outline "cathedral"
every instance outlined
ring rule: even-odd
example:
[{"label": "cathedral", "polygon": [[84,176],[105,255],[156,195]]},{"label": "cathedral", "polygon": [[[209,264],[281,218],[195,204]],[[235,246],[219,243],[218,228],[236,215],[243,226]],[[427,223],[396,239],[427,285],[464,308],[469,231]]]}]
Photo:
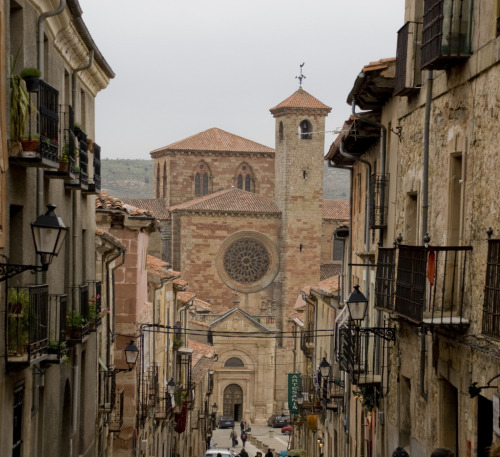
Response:
[{"label": "cathedral", "polygon": [[303,286],[316,284],[326,277],[340,274],[339,255],[335,253],[337,229],[344,229],[349,220],[349,202],[323,199],[323,180],[325,119],[331,109],[300,87],[296,92],[270,110],[275,120],[275,149],[257,143],[216,128],[212,128],[151,152],[155,173],[155,199],[164,210],[157,212],[161,227],[160,256],[179,271],[198,300],[209,305],[199,308],[187,299],[184,307],[189,316],[186,322],[193,339],[203,342],[199,335],[210,335],[219,358],[214,365],[214,397],[221,413],[263,424],[272,413],[288,411],[287,373],[302,371],[294,354],[298,343],[294,336],[301,319],[296,307]]}]

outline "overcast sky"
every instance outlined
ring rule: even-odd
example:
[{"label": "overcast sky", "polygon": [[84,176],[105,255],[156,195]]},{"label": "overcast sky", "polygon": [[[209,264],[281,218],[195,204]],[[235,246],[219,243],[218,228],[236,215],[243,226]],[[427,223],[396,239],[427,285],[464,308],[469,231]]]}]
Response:
[{"label": "overcast sky", "polygon": [[[345,101],[357,74],[371,61],[395,56],[397,31],[404,24],[404,0],[396,0],[112,0],[79,0],[83,13],[83,18],[96,44],[116,75],[107,88],[99,93],[96,100],[96,142],[101,145],[103,158],[150,158],[149,152],[210,128],[215,127],[274,148],[274,119],[268,110],[298,90],[299,65],[304,62],[302,88],[333,109],[327,119],[327,130],[339,129],[351,111]],[[326,134],[326,149],[336,135]]]}]

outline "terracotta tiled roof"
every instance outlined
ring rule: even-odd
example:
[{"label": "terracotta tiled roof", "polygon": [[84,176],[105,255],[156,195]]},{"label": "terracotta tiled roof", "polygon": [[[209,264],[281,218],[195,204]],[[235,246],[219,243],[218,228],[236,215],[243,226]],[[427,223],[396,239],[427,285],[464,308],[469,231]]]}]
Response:
[{"label": "terracotta tiled roof", "polygon": [[214,355],[216,351],[214,347],[209,345],[205,344],[199,342],[188,338],[188,347],[196,351],[201,353],[205,356],[210,357]]},{"label": "terracotta tiled roof", "polygon": [[330,295],[334,294],[338,292],[339,286],[339,276],[334,276],[319,282],[316,286],[311,286],[311,291],[313,290],[321,293],[326,295]]},{"label": "terracotta tiled roof", "polygon": [[155,218],[163,220],[170,220],[170,213],[164,199],[143,199],[127,198],[123,198],[122,202],[129,205],[134,206],[138,208],[142,208],[150,212]]},{"label": "terracotta tiled roof", "polygon": [[192,366],[192,380],[194,385],[198,385],[209,370],[214,362],[213,358],[208,358],[204,356],[198,358],[198,353],[195,352],[193,355]]},{"label": "terracotta tiled roof", "polygon": [[225,189],[214,193],[185,202],[170,208],[171,212],[180,211],[199,211],[222,212],[245,213],[251,213],[279,215],[280,211],[275,202],[271,199],[255,193],[249,192],[234,187],[229,189]]},{"label": "terracotta tiled roof", "polygon": [[337,276],[341,274],[341,265],[339,264],[322,264],[320,268],[320,278],[321,280],[332,277],[333,276]]},{"label": "terracotta tiled roof", "polygon": [[147,270],[152,273],[164,279],[172,279],[180,277],[182,273],[169,269],[170,265],[166,262],[154,256],[148,255],[147,258]]},{"label": "terracotta tiled roof", "polygon": [[345,220],[349,220],[350,213],[349,210],[349,200],[338,200],[324,199],[322,209],[323,215],[323,219]]},{"label": "terracotta tiled roof", "polygon": [[197,298],[195,298],[193,303],[195,307],[201,310],[210,310],[211,308],[211,304]]},{"label": "terracotta tiled roof", "polygon": [[124,250],[126,250],[125,246],[122,243],[119,239],[101,227],[98,227],[96,230],[95,235],[104,239],[106,239],[117,246],[118,246]]},{"label": "terracotta tiled roof", "polygon": [[284,111],[289,109],[296,110],[319,110],[324,112],[324,115],[327,115],[331,110],[331,108],[320,101],[301,88],[299,88],[296,92],[286,99],[274,107],[269,110],[274,115],[278,114]]},{"label": "terracotta tiled roof", "polygon": [[372,71],[389,69],[396,61],[396,57],[392,57],[390,58],[384,58],[377,61],[371,62],[363,67],[362,71],[366,73]]},{"label": "terracotta tiled roof", "polygon": [[177,297],[179,303],[182,304],[186,304],[190,301],[196,297],[196,294],[191,292],[178,292]]},{"label": "terracotta tiled roof", "polygon": [[158,156],[158,153],[172,151],[186,150],[193,151],[214,151],[239,152],[256,153],[254,152],[274,153],[274,149],[260,144],[217,128],[212,128],[185,139],[157,149],[151,152],[151,155]]},{"label": "terracotta tiled roof", "polygon": [[108,210],[121,211],[128,214],[131,217],[144,217],[153,218],[153,215],[149,211],[124,203],[124,201],[118,198],[111,196],[104,192],[102,192],[96,197],[95,204],[96,210]]},{"label": "terracotta tiled roof", "polygon": [[178,278],[180,279],[175,279],[173,282],[175,287],[177,290],[181,290],[187,287],[188,286],[188,282],[185,280]]}]

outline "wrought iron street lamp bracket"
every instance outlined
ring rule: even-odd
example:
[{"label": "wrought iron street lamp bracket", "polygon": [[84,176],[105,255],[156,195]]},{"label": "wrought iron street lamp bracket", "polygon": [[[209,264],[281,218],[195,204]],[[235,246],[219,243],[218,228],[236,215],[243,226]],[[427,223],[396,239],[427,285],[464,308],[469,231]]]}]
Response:
[{"label": "wrought iron street lamp bracket", "polygon": [[367,334],[371,333],[376,335],[388,341],[395,341],[396,337],[396,327],[371,327],[369,328],[359,328],[359,333],[363,334]]},{"label": "wrought iron street lamp bracket", "polygon": [[23,265],[4,263],[0,263],[0,282],[6,280],[10,278],[26,271],[30,271],[34,274],[38,272],[48,271],[48,264],[36,265]]}]

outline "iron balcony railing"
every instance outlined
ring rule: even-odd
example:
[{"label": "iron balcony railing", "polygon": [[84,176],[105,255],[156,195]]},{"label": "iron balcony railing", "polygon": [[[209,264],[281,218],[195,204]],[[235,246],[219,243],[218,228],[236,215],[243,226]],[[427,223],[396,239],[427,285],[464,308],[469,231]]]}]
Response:
[{"label": "iron balcony railing", "polygon": [[172,396],[168,393],[167,388],[160,388],[155,407],[154,414],[154,419],[164,420],[168,420],[173,417],[172,400]]},{"label": "iron balcony railing", "polygon": [[488,239],[488,245],[487,264],[486,273],[483,312],[482,329],[483,334],[495,337],[500,339],[500,240],[496,239]]},{"label": "iron balcony railing", "polygon": [[422,69],[445,69],[468,58],[471,54],[471,39],[473,0],[426,0],[424,6],[422,41]]},{"label": "iron balcony railing", "polygon": [[387,204],[388,194],[389,174],[382,175],[380,174],[372,174],[370,177],[370,229],[378,229],[385,228],[387,223]]},{"label": "iron balcony railing", "polygon": [[57,362],[66,355],[66,318],[68,306],[68,296],[65,294],[49,294],[48,313],[48,345],[47,347],[48,357]]},{"label": "iron balcony railing", "polygon": [[7,294],[6,332],[7,336],[6,340],[7,360],[8,363],[31,363],[46,354],[49,334],[48,333],[48,287],[46,284],[21,287],[12,287],[8,289]]},{"label": "iron balcony railing", "polygon": [[59,107],[58,100],[58,91],[41,79],[38,94],[38,116],[39,120],[38,131],[40,135],[40,155],[52,161],[57,162],[58,158],[59,138],[59,118],[58,111]]},{"label": "iron balcony railing", "polygon": [[396,248],[379,248],[376,268],[375,291],[375,307],[383,310],[392,312],[394,308],[395,270],[396,266]]},{"label": "iron balcony railing", "polygon": [[158,370],[156,366],[149,366],[143,374],[140,385],[140,408],[143,419],[149,416],[152,409],[156,404],[157,398],[159,392],[158,377]]},{"label": "iron balcony railing", "polygon": [[422,24],[418,22],[407,22],[398,32],[396,59],[396,73],[394,91],[394,95],[403,96],[411,95],[418,91],[421,85],[420,54],[421,44]]},{"label": "iron balcony railing", "polygon": [[96,193],[100,193],[101,189],[101,147],[94,142],[93,148],[94,152],[94,157],[93,161],[94,167],[94,172],[92,182],[89,182],[89,190],[90,190]]},{"label": "iron balcony railing", "polygon": [[440,247],[432,246],[428,247],[399,245],[397,257],[397,272],[394,311],[401,316],[419,324],[440,325],[465,325],[469,323],[467,313],[470,309],[470,294],[465,294],[466,273],[468,265],[467,261],[472,248],[471,246],[454,246]]},{"label": "iron balcony railing", "polygon": [[314,348],[314,331],[310,330],[306,330],[301,332],[301,338],[300,342],[301,346],[301,349],[306,356],[308,357],[312,356],[312,355]]},{"label": "iron balcony railing", "polygon": [[120,388],[114,392],[114,403],[111,414],[109,425],[109,432],[120,432],[123,425],[124,413],[123,414],[124,396],[124,388]]}]

